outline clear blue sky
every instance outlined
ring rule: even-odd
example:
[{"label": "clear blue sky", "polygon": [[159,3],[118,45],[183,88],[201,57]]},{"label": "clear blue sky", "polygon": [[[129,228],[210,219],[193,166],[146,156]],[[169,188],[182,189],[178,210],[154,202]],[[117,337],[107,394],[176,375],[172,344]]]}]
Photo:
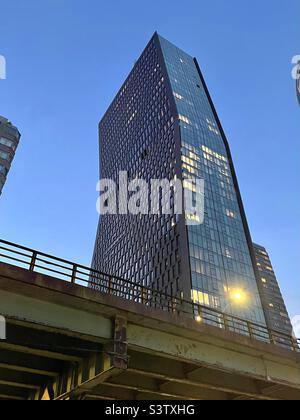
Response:
[{"label": "clear blue sky", "polygon": [[196,0],[186,1],[154,0],[150,1],[122,0],[101,1],[97,0],[0,0],[1,12],[0,39],[0,53],[6,57],[8,79],[0,82],[0,114],[10,118],[22,131],[22,140],[0,202],[0,237],[89,265],[92,253],[98,217],[95,207],[97,197],[96,184],[98,177],[98,149],[97,126],[99,120],[134,63],[155,30],[183,49],[197,57],[200,63],[231,146],[249,222],[254,240],[268,248],[292,316],[300,313],[300,230],[299,169],[300,109],[296,102],[295,83],[291,78],[292,56],[300,53],[299,0]]}]

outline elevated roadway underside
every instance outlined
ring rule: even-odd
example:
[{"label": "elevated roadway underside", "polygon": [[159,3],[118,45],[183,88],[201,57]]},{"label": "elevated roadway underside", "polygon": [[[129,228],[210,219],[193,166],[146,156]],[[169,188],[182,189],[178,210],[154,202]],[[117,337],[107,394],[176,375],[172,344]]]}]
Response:
[{"label": "elevated roadway underside", "polygon": [[179,317],[160,310],[150,309],[141,304],[137,304],[47,276],[0,262],[0,314],[7,318],[7,340],[0,340],[0,399],[24,400],[33,399],[88,399],[137,400],[141,399],[162,400],[202,400],[278,399],[289,400],[300,400],[300,354],[274,345],[261,342],[210,326],[200,324],[187,317]]}]

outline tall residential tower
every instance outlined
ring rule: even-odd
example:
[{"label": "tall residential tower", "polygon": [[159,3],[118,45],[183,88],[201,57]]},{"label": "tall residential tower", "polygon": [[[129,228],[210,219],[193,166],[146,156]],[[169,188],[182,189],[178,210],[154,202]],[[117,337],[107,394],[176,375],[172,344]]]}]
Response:
[{"label": "tall residential tower", "polygon": [[129,179],[142,178],[148,182],[152,179],[188,179],[193,181],[184,186],[194,192],[196,178],[205,179],[205,215],[203,224],[188,225],[186,221],[190,214],[179,216],[174,214],[174,201],[171,197],[172,214],[164,216],[105,215],[100,217],[92,267],[101,271],[168,293],[220,310],[263,325],[267,324],[258,289],[258,275],[253,247],[228,143],[198,64],[196,60],[160,36],[156,33],[139,59],[100,123],[100,177],[118,181],[119,171],[128,171]]},{"label": "tall residential tower", "polygon": [[6,181],[7,175],[11,167],[12,162],[20,139],[20,134],[17,128],[10,123],[6,118],[0,116],[0,194],[2,193],[2,189]]},{"label": "tall residential tower", "polygon": [[254,243],[254,247],[261,284],[261,297],[265,312],[267,324],[270,329],[284,333],[288,335],[292,335],[293,329],[283,297],[269,256],[265,248]]}]

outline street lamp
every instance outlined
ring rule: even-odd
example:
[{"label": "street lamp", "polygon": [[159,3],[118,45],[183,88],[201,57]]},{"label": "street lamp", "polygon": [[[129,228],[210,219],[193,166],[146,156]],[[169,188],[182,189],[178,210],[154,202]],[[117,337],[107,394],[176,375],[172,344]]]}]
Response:
[{"label": "street lamp", "polygon": [[198,323],[201,323],[202,322],[202,318],[199,314],[198,316],[195,317],[197,318],[195,318]]},{"label": "street lamp", "polygon": [[234,303],[241,305],[245,304],[247,300],[247,294],[241,289],[234,289],[230,291],[230,300]]}]

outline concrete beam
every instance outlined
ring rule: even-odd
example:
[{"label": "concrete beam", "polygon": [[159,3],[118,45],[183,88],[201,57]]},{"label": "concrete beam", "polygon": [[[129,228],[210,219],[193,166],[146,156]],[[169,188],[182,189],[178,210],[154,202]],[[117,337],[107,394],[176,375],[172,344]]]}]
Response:
[{"label": "concrete beam", "polygon": [[110,387],[113,389],[122,389],[126,390],[131,391],[138,394],[145,394],[149,396],[154,396],[160,399],[169,399],[188,400],[192,401],[195,399],[191,397],[182,394],[178,394],[169,392],[167,392],[157,389],[145,388],[142,386],[130,385],[118,381],[118,383],[114,384],[115,383],[108,382],[104,383],[105,387]]},{"label": "concrete beam", "polygon": [[37,297],[33,298],[1,290],[0,289],[1,315],[11,319],[21,320],[37,324],[41,326],[48,326],[56,329],[61,332],[64,331],[72,336],[80,337],[89,336],[97,337],[102,340],[111,339],[112,323],[108,318],[81,310],[72,308],[54,303],[46,302]]},{"label": "concrete beam", "polygon": [[9,400],[20,401],[24,401],[27,399],[24,397],[25,398],[21,397],[20,397],[4,394],[0,394],[0,400]]},{"label": "concrete beam", "polygon": [[0,350],[29,354],[30,355],[34,355],[39,357],[43,357],[51,359],[56,359],[61,361],[74,362],[78,362],[82,359],[81,358],[65,354],[58,353],[45,350],[37,349],[29,347],[12,344],[5,342],[0,341]]},{"label": "concrete beam", "polygon": [[164,382],[163,388],[167,387],[171,384],[179,385],[183,387],[188,387],[189,390],[194,389],[199,399],[215,399],[220,400],[233,399],[235,395],[264,400],[272,398],[262,393],[257,384],[256,381],[233,374],[228,374],[214,369],[198,368],[194,365],[180,362],[169,359],[163,359],[156,356],[133,352],[130,355],[130,365],[128,372],[133,374],[151,378]]},{"label": "concrete beam", "polygon": [[[0,349],[62,361],[67,361],[76,365],[69,365],[65,376],[67,389],[57,394],[66,397],[76,395],[82,397],[93,394],[92,390],[96,388],[106,389],[110,386],[121,385],[123,391],[138,398],[142,395],[154,395],[158,398],[161,391],[176,397],[176,391],[179,382],[188,389],[196,384],[201,390],[221,392],[224,397],[239,397],[238,392],[244,397],[270,399],[283,395],[283,390],[267,388],[276,385],[283,386],[285,391],[292,389],[297,394],[300,389],[300,354],[206,325],[199,324],[191,318],[149,308],[145,306],[103,294],[49,277],[0,263],[0,286],[1,312],[14,322],[41,331],[93,342],[103,345],[102,356],[96,352],[89,358],[63,354],[59,351],[51,352],[45,349],[0,342]],[[141,357],[153,355],[158,358],[160,372],[145,365],[145,357],[143,368],[133,365],[130,359],[128,373],[159,381],[159,390],[145,385],[137,390],[136,384],[116,383],[110,379],[127,369],[127,348],[130,354],[140,353]],[[174,369],[171,375],[166,375],[164,369],[167,360],[172,361]],[[230,382],[229,374],[236,382]],[[102,365],[99,370],[99,359]],[[114,385],[106,385],[107,381]]]},{"label": "concrete beam", "polygon": [[28,367],[20,365],[15,365],[0,363],[0,369],[7,369],[11,371],[26,373],[32,374],[34,375],[52,377],[57,377],[59,373],[57,372],[52,372],[43,370],[35,369]]},{"label": "concrete beam", "polygon": [[18,382],[14,382],[2,380],[0,378],[0,385],[5,386],[6,386],[14,388],[20,388],[28,390],[36,390],[40,389],[40,387],[36,385],[20,383]]},{"label": "concrete beam", "polygon": [[268,354],[262,355],[255,355],[250,352],[247,352],[247,348],[234,346],[232,350],[220,346],[217,339],[214,344],[212,339],[210,344],[201,341],[201,335],[197,341],[155,330],[146,328],[138,325],[128,325],[128,343],[129,349],[146,352],[196,364],[201,367],[205,367],[249,378],[257,379],[262,381],[294,387],[300,390],[300,366],[299,361],[292,366],[287,363],[285,359],[272,357],[268,357]]}]

